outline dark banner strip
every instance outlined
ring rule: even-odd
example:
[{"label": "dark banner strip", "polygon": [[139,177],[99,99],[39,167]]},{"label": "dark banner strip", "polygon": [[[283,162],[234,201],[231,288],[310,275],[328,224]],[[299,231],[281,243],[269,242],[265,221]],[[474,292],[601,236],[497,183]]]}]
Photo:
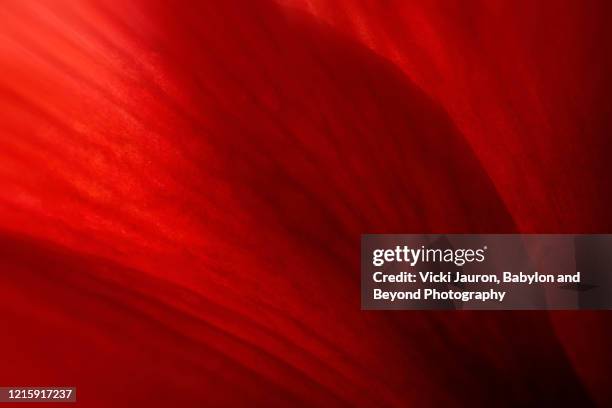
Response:
[{"label": "dark banner strip", "polygon": [[501,310],[612,310],[612,235],[494,234],[440,234],[372,235],[362,235],[361,252],[361,289],[362,309],[395,310],[442,310],[465,309]]}]

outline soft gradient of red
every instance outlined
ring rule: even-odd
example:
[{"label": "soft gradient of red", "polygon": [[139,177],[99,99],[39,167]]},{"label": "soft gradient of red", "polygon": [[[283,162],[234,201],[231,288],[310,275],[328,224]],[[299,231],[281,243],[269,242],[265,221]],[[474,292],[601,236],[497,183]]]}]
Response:
[{"label": "soft gradient of red", "polygon": [[559,403],[581,406],[612,404],[609,382],[612,366],[610,315],[605,312],[361,312],[359,302],[359,243],[360,233],[471,232],[611,232],[610,160],[612,43],[612,5],[606,1],[273,1],[38,1],[4,0],[0,5],[0,307],[2,319],[0,385],[77,385],[79,405],[91,407],[242,406],[510,406]]}]

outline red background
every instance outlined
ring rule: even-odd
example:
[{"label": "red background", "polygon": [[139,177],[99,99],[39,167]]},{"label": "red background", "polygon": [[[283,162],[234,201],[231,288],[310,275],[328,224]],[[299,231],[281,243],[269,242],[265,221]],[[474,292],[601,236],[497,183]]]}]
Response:
[{"label": "red background", "polygon": [[361,233],[473,232],[611,233],[610,134],[612,127],[612,3],[605,1],[324,1],[320,0],[186,1],[1,1],[0,12],[0,386],[75,385],[81,406],[420,406],[612,405],[609,379],[612,366],[610,313],[602,312],[361,312],[359,301],[359,242]]}]

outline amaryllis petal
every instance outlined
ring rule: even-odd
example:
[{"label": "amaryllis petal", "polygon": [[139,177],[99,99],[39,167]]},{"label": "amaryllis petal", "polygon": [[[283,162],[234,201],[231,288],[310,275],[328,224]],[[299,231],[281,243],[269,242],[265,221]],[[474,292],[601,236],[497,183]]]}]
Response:
[{"label": "amaryllis petal", "polygon": [[[361,312],[359,301],[359,241],[361,233],[444,232],[603,231],[609,226],[606,133],[609,129],[606,24],[606,3],[426,3],[249,1],[215,2],[5,1],[0,6],[0,304],[5,322],[0,347],[8,353],[0,373],[0,384],[77,385],[80,404],[88,406],[373,406],[522,405],[544,400],[578,404],[605,403],[611,398],[600,379],[610,361],[606,315],[590,314],[581,326],[575,314]],[[582,333],[593,333],[600,360],[589,358]]]}]

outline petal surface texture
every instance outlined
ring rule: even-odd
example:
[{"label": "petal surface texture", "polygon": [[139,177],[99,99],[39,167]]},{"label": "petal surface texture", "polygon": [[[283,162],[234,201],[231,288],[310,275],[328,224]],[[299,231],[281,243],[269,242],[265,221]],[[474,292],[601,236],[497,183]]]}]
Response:
[{"label": "petal surface texture", "polygon": [[0,8],[0,303],[2,316],[0,385],[76,385],[80,404],[87,407],[296,406],[520,406],[558,402],[575,406],[612,405],[608,382],[612,365],[610,315],[602,312],[370,312],[360,311],[359,244],[362,233],[553,233],[610,232],[610,173],[612,7],[608,1],[324,1],[320,0],[184,1],[1,1]]}]

